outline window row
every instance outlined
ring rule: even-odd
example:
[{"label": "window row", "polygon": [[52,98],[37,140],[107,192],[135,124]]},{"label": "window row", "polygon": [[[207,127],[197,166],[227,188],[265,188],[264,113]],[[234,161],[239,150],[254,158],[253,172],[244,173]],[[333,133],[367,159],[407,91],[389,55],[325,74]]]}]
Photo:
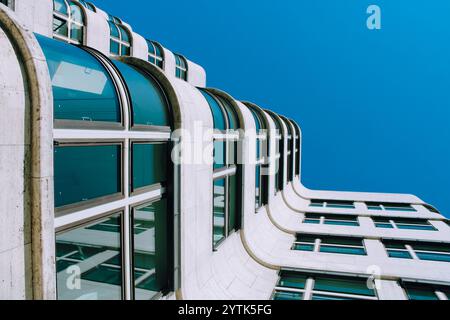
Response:
[{"label": "window row", "polygon": [[314,274],[310,274],[291,271],[281,271],[279,280],[272,296],[272,300],[378,300],[377,295],[373,281],[366,278],[349,277],[329,275]]},{"label": "window row", "polygon": [[176,64],[175,69],[175,76],[180,79],[187,81],[188,73],[188,67],[186,59],[182,56],[177,54],[175,54],[175,60]]},{"label": "window row", "polygon": [[421,242],[411,241],[389,240],[382,240],[383,243],[387,251],[388,256],[392,258],[411,259],[430,261],[445,262],[450,262],[450,243]]},{"label": "window row", "polygon": [[[125,290],[129,290],[131,298],[137,300],[148,300],[156,297],[160,294],[171,290],[170,285],[169,262],[170,248],[167,207],[167,200],[164,198],[130,207],[129,225],[130,231],[125,233],[125,216],[123,212],[118,212],[56,234],[57,298],[61,300],[119,300],[125,298]],[[126,280],[125,265],[131,265],[131,279]],[[130,283],[132,288],[125,288],[125,283]],[[125,257],[130,257],[128,262]]]},{"label": "window row", "polygon": [[[123,144],[119,143],[115,144],[55,144],[54,151],[54,171],[55,207],[61,211],[75,207],[98,204],[116,197],[122,197],[124,188],[123,183]],[[167,143],[134,142],[130,143],[130,185],[132,194],[151,187],[156,184],[165,185],[167,181],[169,152]]]},{"label": "window row", "polygon": [[[366,249],[364,243],[364,239],[356,237],[337,236],[298,234],[291,250],[301,251],[339,254],[354,255],[367,255]],[[388,257],[392,258],[411,259],[441,262],[450,262],[450,243],[425,242],[413,241],[391,240],[382,239],[381,241],[385,248]]]},{"label": "window row", "polygon": [[[422,219],[397,218],[377,217],[372,217],[375,227],[379,228],[394,229],[411,230],[434,231],[438,231],[428,220]],[[328,225],[349,226],[360,226],[357,216],[353,215],[324,214],[314,213],[306,213],[303,223],[308,224]]]},{"label": "window row", "polygon": [[[378,300],[377,288],[372,278],[366,277],[331,275],[316,273],[299,272],[282,270],[279,275],[279,279],[272,295],[272,300]],[[398,283],[404,292],[404,297],[410,300],[450,300],[450,285],[413,282],[400,280]]]}]

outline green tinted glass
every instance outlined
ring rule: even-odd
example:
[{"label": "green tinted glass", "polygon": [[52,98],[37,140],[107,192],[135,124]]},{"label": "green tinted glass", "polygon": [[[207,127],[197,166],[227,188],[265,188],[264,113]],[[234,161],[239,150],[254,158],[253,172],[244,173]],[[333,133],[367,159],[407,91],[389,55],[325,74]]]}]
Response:
[{"label": "green tinted glass", "polygon": [[121,192],[121,147],[118,145],[105,145],[103,146],[55,146],[54,151],[54,171],[55,207],[61,207],[66,205],[78,203],[110,195],[113,195]]},{"label": "green tinted glass", "polygon": [[167,154],[167,144],[155,144],[133,143],[132,148],[132,170],[133,190],[159,183],[164,184],[167,180],[167,167],[168,163]]},{"label": "green tinted glass", "polygon": [[[58,270],[57,275],[57,299],[62,300],[120,300],[122,297],[122,281],[123,277],[122,270],[121,237],[121,214],[116,214],[101,221],[85,226],[67,232],[56,236],[56,247],[57,257],[56,261]],[[102,230],[93,226],[106,222],[120,227],[114,232]],[[75,275],[80,275],[80,280],[79,287],[70,279]]]}]

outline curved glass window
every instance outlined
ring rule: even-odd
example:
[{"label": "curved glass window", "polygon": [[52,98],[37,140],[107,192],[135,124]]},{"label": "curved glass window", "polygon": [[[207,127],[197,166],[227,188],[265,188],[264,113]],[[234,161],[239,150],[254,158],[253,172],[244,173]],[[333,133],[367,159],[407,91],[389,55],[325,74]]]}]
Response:
[{"label": "curved glass window", "polygon": [[57,208],[117,194],[121,192],[121,145],[79,145],[77,146],[55,146],[54,151],[54,184],[55,206]]},{"label": "curved glass window", "polygon": [[85,27],[85,21],[84,14],[78,3],[70,0],[53,0],[53,8],[54,12],[53,17],[53,32],[54,38],[76,44],[82,44],[84,39]]},{"label": "curved glass window", "polygon": [[96,12],[96,9],[94,5],[84,0],[78,0],[85,8],[91,10],[91,11]]},{"label": "curved glass window", "polygon": [[109,21],[108,21],[110,29],[110,52],[112,55],[123,56],[129,56],[131,53],[131,49],[132,45],[131,40],[131,36],[128,30],[123,26],[121,21],[117,18],[109,15]]},{"label": "curved glass window", "polygon": [[225,115],[222,108],[216,100],[210,94],[203,90],[200,90],[200,91],[207,101],[210,107],[211,111],[213,115],[214,123],[214,128],[218,130],[226,130],[228,127],[225,119]]},{"label": "curved glass window", "polygon": [[180,56],[182,55],[175,54],[176,65],[176,69],[175,76],[180,79],[187,81],[187,72],[188,70],[187,63],[184,57]]},{"label": "curved glass window", "polygon": [[54,103],[54,118],[57,120],[70,120],[116,122],[121,122],[121,117],[120,106],[116,90],[112,80],[109,74],[100,62],[87,52],[74,46],[67,45],[51,39],[38,35],[36,35],[46,57],[52,83]]},{"label": "curved glass window", "polygon": [[163,69],[163,65],[164,61],[163,56],[163,50],[158,43],[154,42],[155,41],[145,40],[147,41],[148,49],[148,61],[162,69]]},{"label": "curved glass window", "polygon": [[226,234],[225,224],[226,214],[226,184],[225,179],[222,179],[214,181],[213,200],[213,246],[215,247],[225,238]]},{"label": "curved glass window", "polygon": [[162,92],[157,83],[151,77],[131,66],[117,61],[113,61],[125,80],[131,97],[132,109],[132,121],[133,125],[155,126],[170,126],[168,105]]}]

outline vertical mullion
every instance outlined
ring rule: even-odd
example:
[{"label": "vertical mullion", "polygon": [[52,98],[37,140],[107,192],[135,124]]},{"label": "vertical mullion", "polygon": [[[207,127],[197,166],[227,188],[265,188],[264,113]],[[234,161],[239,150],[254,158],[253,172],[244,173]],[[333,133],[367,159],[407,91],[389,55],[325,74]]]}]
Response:
[{"label": "vertical mullion", "polygon": [[[125,300],[131,300],[132,284],[132,278],[131,261],[132,263],[131,250],[132,232],[130,224],[131,215],[129,206],[126,206],[124,214],[124,223],[123,227],[124,237],[124,255],[125,267],[124,265],[125,281],[124,285],[125,289]],[[131,147],[130,143],[130,139],[125,139],[124,147],[123,174],[123,182],[124,194],[126,198],[129,198],[130,192],[130,170],[129,172],[130,165]]]},{"label": "vertical mullion", "polygon": [[313,278],[308,278],[306,281],[305,287],[303,300],[311,300],[312,298],[312,293],[314,286],[314,282],[315,282]]}]

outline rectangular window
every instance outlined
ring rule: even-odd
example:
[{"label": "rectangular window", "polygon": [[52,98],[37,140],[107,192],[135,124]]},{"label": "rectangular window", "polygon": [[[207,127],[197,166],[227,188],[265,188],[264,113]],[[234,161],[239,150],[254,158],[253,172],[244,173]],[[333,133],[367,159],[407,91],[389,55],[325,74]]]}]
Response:
[{"label": "rectangular window", "polygon": [[162,199],[156,202],[144,204],[144,205],[132,209],[133,243],[134,293],[134,300],[149,300],[168,287],[168,271],[168,244],[167,221],[168,216],[167,211],[167,199]]},{"label": "rectangular window", "polygon": [[79,146],[55,146],[54,151],[54,159],[55,207],[58,208],[70,205],[98,199],[108,196],[116,195],[121,193],[122,178],[121,171],[121,145],[81,145]]},{"label": "rectangular window", "polygon": [[355,207],[354,202],[350,201],[330,200],[313,200],[315,199],[311,200],[310,207],[323,207],[328,208],[347,209],[354,209]]},{"label": "rectangular window", "polygon": [[365,278],[347,277],[330,275],[314,274],[310,274],[292,271],[281,271],[279,280],[274,292],[272,299],[275,300],[360,300],[377,300],[377,296],[373,284],[369,280]]},{"label": "rectangular window", "polygon": [[360,255],[366,255],[366,251],[363,242],[362,238],[341,237],[333,236],[307,235],[303,234],[299,234],[292,248],[292,250],[304,251],[341,254]]},{"label": "rectangular window", "polygon": [[411,205],[406,204],[390,203],[385,203],[370,202],[366,203],[368,210],[372,210],[383,211],[381,210],[390,211],[397,211],[412,212],[416,212],[416,208],[415,210]]},{"label": "rectangular window", "polygon": [[378,228],[387,228],[392,229],[394,228],[406,230],[413,230],[432,231],[436,231],[436,228],[432,225],[425,219],[413,219],[393,218],[393,219],[381,217],[373,217],[374,224]]},{"label": "rectangular window", "polygon": [[446,243],[418,242],[408,241],[408,242],[392,240],[383,240],[383,243],[387,251],[389,257],[396,258],[411,259],[415,259],[431,261],[446,262],[450,262],[450,244]]},{"label": "rectangular window", "polygon": [[326,214],[306,213],[303,223],[310,224],[320,224],[329,225],[350,226],[359,226],[358,217],[354,216]]},{"label": "rectangular window", "polygon": [[422,283],[402,282],[401,285],[405,291],[407,295],[409,300],[450,300],[450,286],[446,286],[427,284]]},{"label": "rectangular window", "polygon": [[167,181],[168,160],[167,157],[168,150],[167,149],[167,144],[161,143],[132,143],[132,151],[131,155],[132,161],[132,187],[133,191],[142,188],[151,186],[158,183],[164,185]]},{"label": "rectangular window", "polygon": [[[122,214],[115,214],[96,222],[85,225],[64,233],[57,234],[56,239],[57,296],[58,300],[118,300],[122,299],[122,288],[123,278],[121,234],[122,224]],[[80,274],[80,286],[76,288],[73,287],[73,282],[68,278],[76,274]],[[96,225],[106,225],[112,226],[106,230]]]},{"label": "rectangular window", "polygon": [[226,184],[224,179],[219,179],[214,181],[213,190],[214,195],[213,196],[213,247],[216,248],[221,242],[225,237],[226,234],[225,229],[226,209],[225,188]]}]

